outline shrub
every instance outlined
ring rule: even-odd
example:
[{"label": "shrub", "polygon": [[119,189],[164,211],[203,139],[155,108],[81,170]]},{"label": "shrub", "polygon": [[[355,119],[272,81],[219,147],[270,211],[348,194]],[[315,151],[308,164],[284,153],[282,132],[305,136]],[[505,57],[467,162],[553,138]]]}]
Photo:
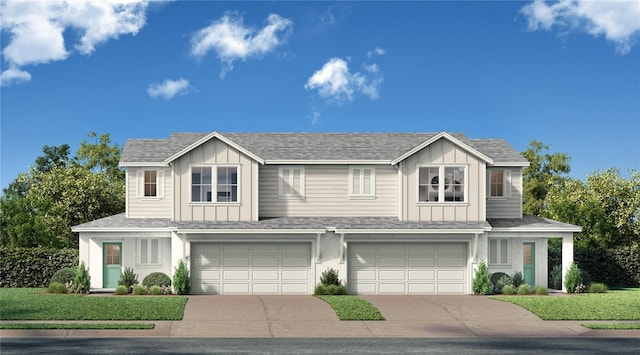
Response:
[{"label": "shrub", "polygon": [[478,266],[475,277],[473,281],[473,293],[481,295],[487,295],[491,293],[493,287],[492,286],[490,276],[486,262],[483,260],[481,260]]},{"label": "shrub", "polygon": [[48,288],[48,292],[53,293],[66,293],[67,291],[65,284],[58,282],[57,282],[54,281],[50,283]]},{"label": "shrub", "polygon": [[554,265],[551,270],[550,274],[549,275],[549,287],[558,290],[562,289],[562,269],[561,265]]},{"label": "shrub", "polygon": [[515,294],[515,288],[511,285],[505,285],[502,290],[502,293],[505,295],[511,295]]},{"label": "shrub", "polygon": [[606,285],[602,283],[598,283],[592,282],[589,287],[588,292],[591,293],[606,293],[607,291],[607,287]]},{"label": "shrub", "polygon": [[51,278],[50,282],[55,282],[63,284],[65,284],[70,281],[73,281],[75,277],[76,269],[75,267],[65,267],[55,272]]},{"label": "shrub", "polygon": [[53,274],[60,269],[67,267],[71,267],[75,269],[79,262],[78,257],[78,249],[53,249],[40,247],[34,248],[14,248],[0,247],[0,287],[40,288],[44,288],[48,286]]},{"label": "shrub", "polygon": [[587,286],[582,283],[581,283],[576,286],[575,293],[586,293],[588,291]]},{"label": "shrub", "polygon": [[183,260],[181,260],[176,268],[173,279],[173,286],[176,294],[180,295],[189,294],[190,290],[189,270]]},{"label": "shrub", "polygon": [[153,286],[151,286],[150,293],[153,295],[159,295],[163,294],[161,286],[155,285]]},{"label": "shrub", "polygon": [[144,286],[140,285],[135,285],[133,288],[133,294],[136,295],[143,295],[147,294],[147,290]]},{"label": "shrub", "polygon": [[317,284],[314,291],[314,295],[327,295],[327,286],[321,283],[320,283],[318,284]]},{"label": "shrub", "polygon": [[547,287],[541,286],[535,286],[533,290],[533,294],[534,293],[537,295],[546,295],[548,294],[548,290]]},{"label": "shrub", "polygon": [[171,286],[160,286],[161,290],[161,293],[164,295],[169,295],[173,293],[172,288]]},{"label": "shrub", "polygon": [[502,272],[498,272],[491,274],[491,282],[493,286],[493,292],[494,294],[498,294],[502,293],[502,288],[507,284],[511,285],[512,281],[510,276]]},{"label": "shrub", "polygon": [[527,295],[531,294],[531,290],[529,285],[527,284],[521,284],[517,289],[517,293],[520,295]]},{"label": "shrub", "polygon": [[522,285],[524,281],[523,279],[522,272],[518,271],[516,272],[514,272],[511,277],[514,288],[516,289],[521,285]]},{"label": "shrub", "polygon": [[88,270],[85,266],[84,262],[82,262],[77,266],[76,272],[73,283],[74,287],[74,291],[78,293],[90,293],[90,278]]},{"label": "shrub", "polygon": [[338,271],[332,268],[330,268],[325,271],[322,274],[320,278],[320,283],[324,285],[341,285],[341,281],[338,276]]},{"label": "shrub", "polygon": [[581,274],[580,270],[576,264],[572,262],[565,276],[564,285],[568,293],[576,293],[576,288],[581,282]]},{"label": "shrub", "polygon": [[153,272],[145,277],[142,282],[142,285],[145,286],[149,287],[154,286],[171,286],[171,279],[169,276],[164,273],[160,272]]},{"label": "shrub", "polygon": [[133,286],[137,285],[138,284],[137,273],[136,275],[131,267],[126,267],[123,273],[121,273],[120,278],[117,285],[121,285],[127,287],[128,292],[131,292]]},{"label": "shrub", "polygon": [[326,285],[321,283],[316,286],[314,294],[317,295],[345,295],[347,294],[346,287],[343,285],[334,285],[336,284]]},{"label": "shrub", "polygon": [[124,295],[129,293],[127,286],[121,285],[120,285],[116,287],[115,293],[118,295]]}]

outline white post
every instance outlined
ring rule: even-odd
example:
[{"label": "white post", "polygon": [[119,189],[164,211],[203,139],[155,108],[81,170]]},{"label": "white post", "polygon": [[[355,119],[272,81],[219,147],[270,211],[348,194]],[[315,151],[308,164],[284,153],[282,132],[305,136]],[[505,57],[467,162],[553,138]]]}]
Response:
[{"label": "white post", "polygon": [[567,292],[566,288],[564,284],[566,274],[570,266],[573,261],[573,233],[568,233],[563,235],[562,240],[562,291]]}]

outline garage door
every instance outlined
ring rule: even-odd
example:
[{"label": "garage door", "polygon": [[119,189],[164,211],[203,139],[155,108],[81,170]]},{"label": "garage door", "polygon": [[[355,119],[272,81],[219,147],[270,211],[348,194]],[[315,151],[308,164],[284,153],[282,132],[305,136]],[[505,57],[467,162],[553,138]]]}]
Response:
[{"label": "garage door", "polygon": [[308,294],[312,293],[312,275],[310,265],[311,243],[192,243],[191,250],[192,293],[221,294]]},{"label": "garage door", "polygon": [[467,243],[348,243],[348,264],[349,268],[348,283],[350,292],[360,294],[467,294]]}]

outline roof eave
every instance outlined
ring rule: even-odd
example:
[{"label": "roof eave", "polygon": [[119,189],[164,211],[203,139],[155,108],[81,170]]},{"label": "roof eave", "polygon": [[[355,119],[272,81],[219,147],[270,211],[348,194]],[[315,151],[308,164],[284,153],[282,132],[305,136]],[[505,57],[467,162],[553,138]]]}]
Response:
[{"label": "roof eave", "polygon": [[491,164],[488,164],[488,166],[495,167],[526,167],[530,166],[530,164],[527,160],[527,162],[495,162]]},{"label": "roof eave", "polygon": [[491,230],[491,228],[457,229],[431,229],[427,228],[423,229],[358,229],[336,228],[335,233],[338,234],[481,234],[487,231]]},{"label": "roof eave", "polygon": [[549,228],[521,227],[493,227],[491,231],[494,232],[548,232],[546,233],[563,232],[561,233],[568,232],[576,233],[582,231],[582,228],[577,226],[571,227],[565,227]]},{"label": "roof eave", "polygon": [[441,138],[445,138],[455,144],[467,151],[483,160],[489,164],[494,164],[493,160],[472,147],[461,141],[450,134],[443,131],[431,138],[410,150],[395,159],[391,161],[391,165],[395,165],[435,142]]},{"label": "roof eave", "polygon": [[264,163],[266,165],[275,165],[280,164],[285,165],[289,164],[294,165],[344,165],[342,164],[351,165],[388,165],[392,162],[388,160],[265,160]]},{"label": "roof eave", "polygon": [[131,161],[133,162],[120,162],[119,165],[121,167],[165,167],[170,165],[166,162],[164,161],[156,162],[135,162]]}]

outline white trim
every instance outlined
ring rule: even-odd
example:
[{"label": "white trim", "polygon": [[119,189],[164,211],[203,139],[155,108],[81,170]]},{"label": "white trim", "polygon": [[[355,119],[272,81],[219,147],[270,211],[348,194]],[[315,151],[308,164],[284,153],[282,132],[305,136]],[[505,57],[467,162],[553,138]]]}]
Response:
[{"label": "white trim", "polygon": [[398,202],[398,220],[400,221],[404,221],[403,214],[403,189],[404,183],[403,185],[404,180],[403,169],[403,162],[400,162],[397,166],[398,173],[397,174],[397,184],[398,192],[397,196]]},{"label": "white trim", "polygon": [[86,228],[82,227],[78,228],[74,226],[71,231],[75,233],[86,232],[147,232],[170,232],[175,231],[175,227],[162,227],[158,228],[148,227],[94,227]]},{"label": "white trim", "polygon": [[159,161],[161,162],[119,162],[119,166],[122,167],[166,167],[170,165],[170,164],[165,162]]},{"label": "white trim", "polygon": [[[278,170],[278,198],[283,199],[292,199],[305,198],[306,194],[306,178],[305,167],[300,165],[287,165],[285,166],[280,166]],[[286,179],[293,189],[293,193],[285,194],[283,192],[283,183],[285,182],[285,178],[282,171],[286,169],[290,171]],[[293,171],[297,169],[300,170],[300,187],[293,186],[293,178],[294,174]]]},{"label": "white trim", "polygon": [[[511,170],[507,168],[491,168],[487,170],[487,178],[486,184],[488,193],[487,198],[491,200],[502,200],[507,199],[511,197]],[[502,195],[498,196],[492,196],[492,181],[491,174],[494,172],[502,172]]]},{"label": "white trim", "polygon": [[498,168],[499,167],[526,167],[530,166],[530,164],[527,160],[527,162],[508,162],[488,163],[486,164],[489,166]]},{"label": "white trim", "polygon": [[392,165],[390,160],[265,160],[264,165]]},{"label": "white trim", "polygon": [[458,139],[448,133],[443,131],[436,135],[430,139],[417,146],[393,160],[391,162],[392,166],[396,164],[428,146],[442,138],[445,138],[451,142],[483,160],[488,164],[492,164],[495,162],[493,160],[475,149],[464,143]]},{"label": "white trim", "polygon": [[547,233],[554,233],[559,232],[557,233],[572,232],[581,232],[582,228],[577,226],[575,227],[564,227],[546,228],[524,227],[526,228],[520,227],[495,227],[490,230],[493,232],[524,232]]},{"label": "white trim", "polygon": [[172,162],[194,149],[208,141],[214,138],[218,139],[229,146],[230,146],[261,164],[264,164],[264,160],[241,146],[237,144],[220,134],[214,131],[204,137],[193,143],[179,152],[168,158],[164,162],[168,164]]},{"label": "white trim", "polygon": [[[359,165],[357,166],[349,166],[348,185],[348,195],[350,199],[372,199],[376,197],[376,176],[375,167],[371,166],[363,166]],[[370,193],[363,193],[364,187],[364,170],[368,170],[366,169],[370,170]],[[359,180],[360,191],[356,192],[353,190],[354,184],[354,177],[353,172],[355,169],[359,169],[359,174],[358,178]]]},{"label": "white trim", "polygon": [[489,229],[336,229],[336,234],[472,234],[483,233]]},{"label": "white trim", "polygon": [[252,192],[251,196],[252,210],[252,220],[258,221],[259,217],[259,167],[253,163],[250,164],[252,179]]},{"label": "white trim", "polygon": [[255,234],[251,237],[256,237],[260,235],[279,234],[312,234],[325,233],[326,229],[179,229],[176,233],[185,234],[215,234],[213,235],[222,234]]},{"label": "white trim", "polygon": [[125,218],[129,218],[129,203],[130,199],[129,192],[129,173],[128,168],[125,168]]}]

